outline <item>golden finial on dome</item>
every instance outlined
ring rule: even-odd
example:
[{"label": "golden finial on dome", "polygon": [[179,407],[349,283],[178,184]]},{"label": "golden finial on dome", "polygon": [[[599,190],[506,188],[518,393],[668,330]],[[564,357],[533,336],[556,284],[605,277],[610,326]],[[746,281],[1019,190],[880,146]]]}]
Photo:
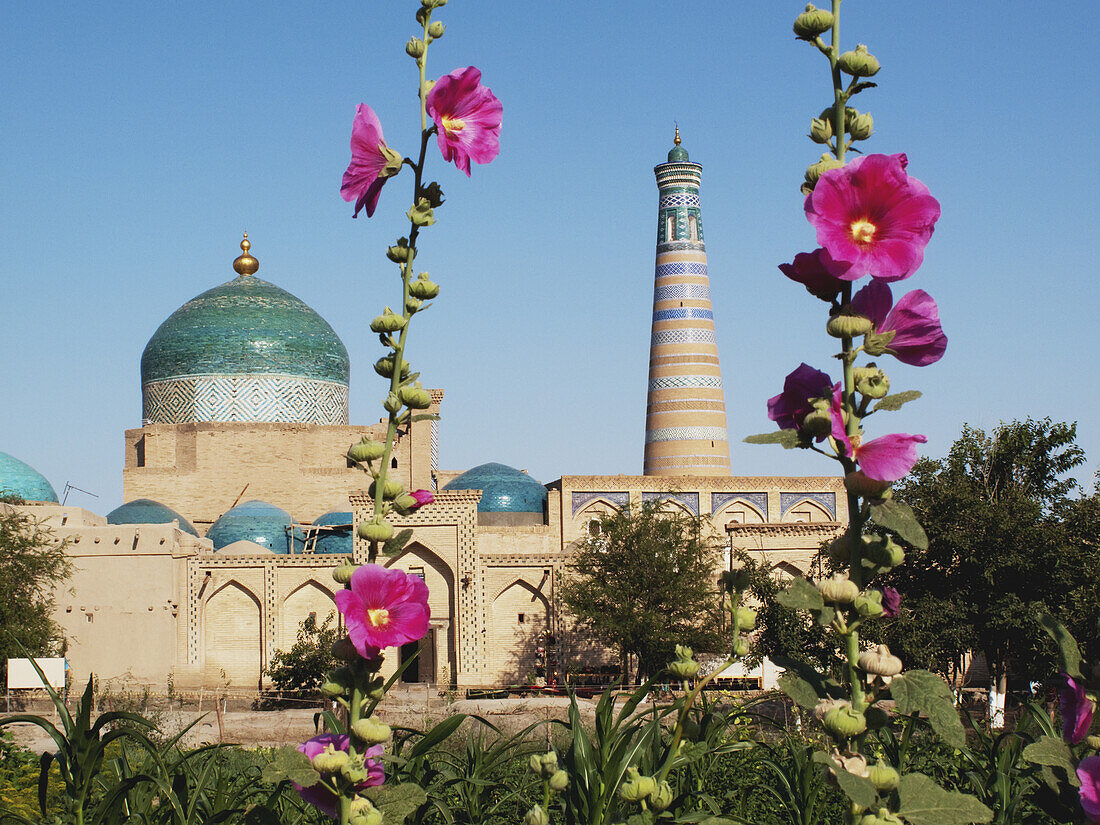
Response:
[{"label": "golden finial on dome", "polygon": [[675,125],[675,131],[674,144],[678,146],[681,144],[681,140],[678,128],[678,124]]},{"label": "golden finial on dome", "polygon": [[243,239],[240,244],[242,254],[235,259],[233,263],[234,270],[241,276],[246,276],[253,275],[258,271],[259,265],[258,260],[249,253],[251,246],[247,232],[243,232]]}]

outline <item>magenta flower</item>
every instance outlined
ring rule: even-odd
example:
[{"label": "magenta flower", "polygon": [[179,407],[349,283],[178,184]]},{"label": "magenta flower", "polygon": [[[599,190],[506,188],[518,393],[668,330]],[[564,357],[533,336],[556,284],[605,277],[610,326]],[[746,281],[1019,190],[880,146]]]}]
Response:
[{"label": "magenta flower", "polygon": [[435,499],[433,493],[427,490],[422,489],[411,492],[410,496],[416,500],[417,504],[413,510],[418,509],[423,506],[433,503]]},{"label": "magenta flower", "polygon": [[386,146],[379,118],[368,105],[361,104],[357,107],[351,138],[352,159],[343,176],[340,194],[346,202],[355,201],[354,218],[365,205],[368,217],[373,215],[377,205],[381,189],[387,179],[400,170],[400,154]]},{"label": "magenta flower", "polygon": [[[291,782],[304,801],[316,807],[330,817],[337,818],[338,797],[333,792],[320,783],[307,788]],[[311,759],[323,752],[329,744],[336,750],[349,751],[349,739],[348,735],[325,734],[314,737],[299,745],[297,750]],[[357,786],[356,790],[383,784],[385,776],[383,764],[380,758],[383,752],[383,745],[377,745],[365,751],[365,766],[368,772],[368,778]]]},{"label": "magenta flower", "polygon": [[913,366],[926,366],[939,360],[945,352],[947,339],[941,328],[937,305],[933,298],[922,290],[914,290],[903,296],[896,305],[892,305],[892,293],[888,284],[878,279],[874,279],[855,294],[851,302],[852,311],[871,319],[878,334],[895,333],[886,350],[900,361]]},{"label": "magenta flower", "polygon": [[831,257],[823,260],[833,275],[843,280],[854,281],[868,274],[886,281],[902,280],[913,274],[923,261],[924,251],[940,215],[940,206],[924,184],[906,174],[907,157],[903,154],[887,155],[874,154],[858,158],[845,166],[824,173],[803,205],[807,218],[817,231],[817,240]]},{"label": "magenta flower", "polygon": [[365,564],[356,569],[350,580],[350,589],[339,590],[334,597],[338,608],[343,615],[350,639],[359,653],[366,658],[376,658],[379,648],[394,647],[418,640],[427,634],[429,628],[430,610],[428,604],[428,588],[420,577],[374,564]]},{"label": "magenta flower", "polygon": [[454,161],[455,166],[470,176],[470,161],[487,164],[499,154],[499,138],[502,115],[502,105],[489,88],[480,85],[481,71],[473,66],[456,70],[438,80],[426,97],[426,111],[436,124],[438,145],[445,161]]},{"label": "magenta flower", "polygon": [[825,301],[833,302],[846,283],[831,274],[823,261],[828,258],[828,254],[824,249],[818,248],[814,252],[797,254],[791,264],[780,264],[778,268],[789,278],[804,285],[809,293]]},{"label": "magenta flower", "polygon": [[777,423],[780,429],[799,429],[806,415],[813,410],[812,401],[823,398],[831,398],[833,394],[833,383],[828,375],[803,363],[785,378],[783,392],[768,401],[768,417]]},{"label": "magenta flower", "polygon": [[919,458],[915,444],[928,442],[926,436],[896,433],[887,435],[865,442],[858,437],[851,441],[839,420],[834,404],[833,435],[842,451],[855,459],[866,476],[877,481],[890,482],[895,481],[907,475]]},{"label": "magenta flower", "polygon": [[1080,803],[1085,814],[1090,822],[1100,822],[1100,756],[1093,755],[1081,760],[1076,770],[1077,776],[1081,784],[1079,791]]},{"label": "magenta flower", "polygon": [[881,602],[883,609],[883,616],[889,618],[896,618],[899,614],[900,610],[901,596],[898,590],[892,587],[887,586],[880,588],[881,596]]},{"label": "magenta flower", "polygon": [[1065,683],[1059,692],[1059,699],[1060,709],[1063,720],[1063,737],[1069,744],[1076,744],[1082,741],[1087,735],[1092,724],[1095,707],[1093,701],[1085,694],[1085,685],[1066,674],[1062,673]]}]

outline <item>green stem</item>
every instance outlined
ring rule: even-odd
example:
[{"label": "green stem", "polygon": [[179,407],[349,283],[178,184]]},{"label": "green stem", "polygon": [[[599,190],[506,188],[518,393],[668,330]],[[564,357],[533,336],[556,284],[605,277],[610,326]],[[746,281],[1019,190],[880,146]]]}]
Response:
[{"label": "green stem", "polygon": [[836,138],[836,145],[834,152],[838,160],[843,161],[845,152],[844,136],[845,132],[845,109],[846,97],[843,88],[841,74],[838,64],[838,58],[840,54],[840,8],[841,0],[832,0],[833,24],[831,34],[831,43],[829,58],[834,89],[834,131]]},{"label": "green stem", "polygon": [[736,655],[730,655],[727,660],[706,677],[698,681],[695,688],[687,698],[677,720],[667,757],[656,780],[658,785],[666,780],[671,769],[671,764],[677,753],[679,745],[682,739],[685,724],[689,713],[700,692],[712,679],[736,662]]}]

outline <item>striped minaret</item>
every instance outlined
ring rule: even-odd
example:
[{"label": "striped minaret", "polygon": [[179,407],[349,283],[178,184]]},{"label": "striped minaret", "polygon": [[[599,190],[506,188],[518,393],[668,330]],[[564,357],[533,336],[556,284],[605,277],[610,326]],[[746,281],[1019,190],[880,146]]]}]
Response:
[{"label": "striped minaret", "polygon": [[659,476],[697,475],[728,476],[731,470],[724,401],[699,203],[700,165],[689,161],[677,128],[674,148],[668,153],[668,162],[654,167],[659,193],[659,208],[643,474]]}]

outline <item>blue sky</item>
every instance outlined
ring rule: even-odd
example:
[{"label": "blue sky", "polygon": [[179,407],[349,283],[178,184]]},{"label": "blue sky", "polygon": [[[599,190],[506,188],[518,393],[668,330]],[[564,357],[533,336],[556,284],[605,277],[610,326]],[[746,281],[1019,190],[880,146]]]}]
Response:
[{"label": "blue sky", "polygon": [[[824,58],[789,33],[798,2],[548,3],[453,0],[438,15],[449,28],[430,53],[430,75],[474,64],[505,105],[501,156],[468,179],[434,155],[431,170],[448,197],[417,259],[444,288],[439,301],[412,329],[410,359],[428,384],[445,388],[441,464],[454,470],[499,460],[547,481],[564,474],[641,472],[656,208],[652,167],[665,158],[677,120],[691,158],[703,164],[702,204],[736,474],[827,474],[834,466],[814,454],[740,444],[743,436],[769,429],[764,404],[801,360],[835,373],[821,305],[774,268],[815,244],[797,191],[803,168],[821,152],[803,135],[831,94]],[[377,421],[383,387],[369,366],[381,352],[366,324],[399,290],[383,248],[405,229],[409,179],[388,183],[375,218],[354,220],[338,193],[355,105],[366,101],[380,114],[390,145],[411,154],[417,141],[414,63],[404,55],[416,2],[366,3],[190,2],[186,4],[10,2],[0,10],[2,196],[0,210],[5,402],[0,406],[0,448],[39,468],[60,492],[67,482],[99,494],[98,501],[74,492],[69,500],[104,514],[122,501],[123,429],[141,425],[139,355],[156,328],[179,304],[230,278],[241,230],[248,230],[264,277],[306,300],[332,324],[352,354],[352,421]],[[1094,201],[1098,189],[1095,18],[1092,3],[891,3],[850,0],[843,5],[843,46],[865,42],[884,65],[875,88],[855,101],[877,124],[866,151],[903,152],[944,209],[921,270],[900,287],[925,289],[937,299],[950,344],[944,360],[923,370],[889,362],[893,389],[922,389],[922,401],[871,421],[872,432],[924,432],[931,456],[943,455],[965,422],[984,428],[1027,415],[1079,422],[1079,441],[1090,457],[1082,482],[1100,465],[1100,395],[1095,357],[1098,301]]]}]

